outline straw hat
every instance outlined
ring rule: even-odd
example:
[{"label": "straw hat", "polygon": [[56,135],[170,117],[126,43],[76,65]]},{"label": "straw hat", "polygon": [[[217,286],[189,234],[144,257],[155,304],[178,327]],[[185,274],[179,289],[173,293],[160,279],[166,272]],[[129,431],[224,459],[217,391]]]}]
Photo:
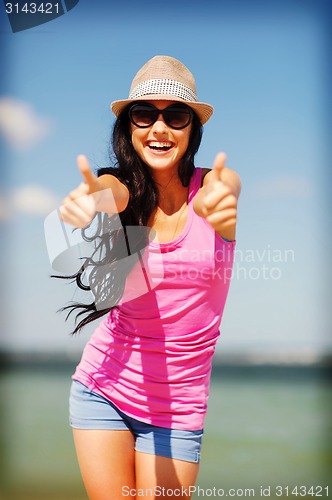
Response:
[{"label": "straw hat", "polygon": [[173,57],[158,55],[149,60],[138,72],[134,78],[131,86],[128,99],[115,101],[111,103],[111,109],[117,117],[126,106],[132,102],[146,100],[166,100],[183,102],[194,110],[200,119],[202,124],[206,123],[213,113],[213,107],[207,103],[198,102],[194,77],[187,67]]}]

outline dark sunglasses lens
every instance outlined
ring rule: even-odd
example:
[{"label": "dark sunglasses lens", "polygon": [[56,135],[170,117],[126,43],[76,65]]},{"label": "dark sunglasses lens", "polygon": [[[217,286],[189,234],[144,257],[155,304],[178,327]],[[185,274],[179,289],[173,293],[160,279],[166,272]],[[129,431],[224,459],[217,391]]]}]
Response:
[{"label": "dark sunglasses lens", "polygon": [[175,107],[171,106],[164,111],[164,117],[167,124],[171,127],[175,129],[181,129],[187,127],[190,123],[192,119],[192,113],[190,108],[179,107],[173,106]]},{"label": "dark sunglasses lens", "polygon": [[134,105],[130,110],[130,116],[131,120],[136,126],[141,127],[147,127],[153,124],[156,120],[158,115],[158,111],[154,108],[143,105]]}]

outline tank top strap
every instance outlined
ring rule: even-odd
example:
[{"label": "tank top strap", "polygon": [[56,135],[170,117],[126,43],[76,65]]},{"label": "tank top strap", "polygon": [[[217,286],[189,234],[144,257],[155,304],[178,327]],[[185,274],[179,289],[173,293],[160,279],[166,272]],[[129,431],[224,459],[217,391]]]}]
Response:
[{"label": "tank top strap", "polygon": [[192,176],[190,180],[188,198],[188,204],[192,203],[194,197],[200,188],[201,187],[202,175],[202,168],[196,167]]}]

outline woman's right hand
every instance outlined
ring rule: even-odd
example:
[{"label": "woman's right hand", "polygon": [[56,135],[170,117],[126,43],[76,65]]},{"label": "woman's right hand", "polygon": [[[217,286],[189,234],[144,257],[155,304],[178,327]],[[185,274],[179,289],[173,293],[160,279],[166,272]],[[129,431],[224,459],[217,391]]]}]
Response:
[{"label": "woman's right hand", "polygon": [[67,223],[79,228],[86,227],[91,222],[95,215],[97,210],[97,205],[99,194],[99,189],[98,178],[93,173],[87,159],[84,155],[79,155],[77,158],[78,167],[84,179],[85,180],[64,199],[60,208],[60,215],[62,220]]}]

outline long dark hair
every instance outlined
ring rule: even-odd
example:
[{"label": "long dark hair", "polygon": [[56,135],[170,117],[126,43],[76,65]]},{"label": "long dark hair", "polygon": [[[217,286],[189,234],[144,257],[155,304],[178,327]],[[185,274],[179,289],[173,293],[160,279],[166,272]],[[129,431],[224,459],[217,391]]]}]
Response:
[{"label": "long dark hair", "polygon": [[[128,256],[142,249],[147,245],[148,237],[147,222],[152,212],[158,204],[158,190],[147,166],[136,153],[131,141],[131,130],[127,107],[119,116],[114,125],[109,155],[111,160],[117,166],[98,169],[97,175],[111,174],[120,180],[129,190],[130,198],[127,208],[121,213],[114,216],[97,213],[97,229],[91,234],[90,226],[82,230],[82,237],[84,241],[93,242],[94,247],[93,256],[87,256],[78,272],[69,276],[54,276],[59,278],[73,280],[81,290],[94,293],[94,300],[90,303],[81,303],[75,302],[63,307],[61,311],[67,311],[66,321],[76,311],[74,334],[80,331],[82,327],[104,315],[117,305],[122,296],[127,275],[130,270],[129,259],[123,259],[125,248]],[[178,171],[179,177],[183,186],[188,186],[194,170],[194,157],[200,145],[202,136],[202,126],[198,117],[194,112],[188,147],[180,163]],[[140,230],[135,232],[135,238],[128,239],[128,226],[138,226]],[[121,228],[116,222],[120,216]]]}]

